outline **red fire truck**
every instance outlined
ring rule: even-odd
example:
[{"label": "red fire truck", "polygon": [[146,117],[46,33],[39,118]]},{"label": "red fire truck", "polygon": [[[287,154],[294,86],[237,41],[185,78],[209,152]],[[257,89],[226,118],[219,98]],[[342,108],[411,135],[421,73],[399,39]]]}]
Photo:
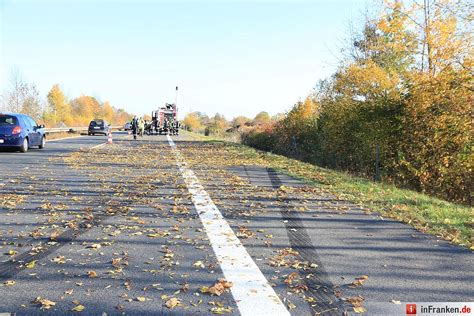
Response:
[{"label": "red fire truck", "polygon": [[179,123],[177,117],[177,108],[176,104],[172,104],[166,103],[164,107],[159,107],[156,111],[152,111],[151,134],[165,134],[178,135],[179,129]]}]

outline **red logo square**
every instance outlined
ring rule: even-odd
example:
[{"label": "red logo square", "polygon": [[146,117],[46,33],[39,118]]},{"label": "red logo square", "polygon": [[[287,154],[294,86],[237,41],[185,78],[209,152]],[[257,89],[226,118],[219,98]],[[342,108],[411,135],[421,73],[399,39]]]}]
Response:
[{"label": "red logo square", "polygon": [[417,314],[416,305],[417,304],[406,304],[406,314],[409,315],[415,315]]}]

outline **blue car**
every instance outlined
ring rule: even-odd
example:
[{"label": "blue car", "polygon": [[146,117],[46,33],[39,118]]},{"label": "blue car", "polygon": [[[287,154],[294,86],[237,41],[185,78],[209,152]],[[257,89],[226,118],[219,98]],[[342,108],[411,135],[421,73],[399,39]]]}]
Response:
[{"label": "blue car", "polygon": [[44,125],[38,125],[31,117],[22,114],[0,113],[0,147],[10,147],[17,148],[22,152],[26,152],[30,147],[37,146],[41,149],[45,147],[46,138]]}]

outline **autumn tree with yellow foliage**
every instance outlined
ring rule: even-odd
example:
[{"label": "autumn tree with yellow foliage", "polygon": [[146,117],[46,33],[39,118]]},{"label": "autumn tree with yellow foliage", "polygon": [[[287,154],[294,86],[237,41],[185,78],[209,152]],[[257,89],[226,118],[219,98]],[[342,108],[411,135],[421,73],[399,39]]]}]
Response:
[{"label": "autumn tree with yellow foliage", "polygon": [[101,118],[115,125],[121,125],[130,120],[132,116],[123,110],[112,107],[108,101],[101,103],[94,97],[83,95],[69,101],[57,84],[52,87],[47,96],[47,106],[43,113],[43,121],[48,127],[63,126],[87,126],[92,119],[97,118]]},{"label": "autumn tree with yellow foliage", "polygon": [[196,132],[197,132],[203,129],[203,127],[200,119],[197,113],[193,112],[192,113],[188,113],[184,118],[183,123],[186,128],[191,131]]},{"label": "autumn tree with yellow foliage", "polygon": [[0,110],[5,110],[11,112],[21,113],[29,115],[39,122],[44,124],[48,127],[81,127],[88,126],[89,122],[96,118],[102,118],[114,125],[122,125],[126,122],[131,120],[132,115],[121,109],[114,108],[108,101],[102,103],[93,97],[84,95],[70,100],[68,99],[58,84],[53,85],[46,97],[46,102],[42,102],[39,96],[39,92],[34,84],[26,83],[21,77],[17,69],[13,72],[11,90],[7,91],[0,106]]},{"label": "autumn tree with yellow foliage", "polygon": [[70,126],[74,123],[74,119],[72,113],[72,108],[69,102],[64,94],[60,88],[56,83],[51,89],[47,96],[47,107],[44,113],[43,118],[49,125],[56,126],[61,123],[65,124],[66,126]]},{"label": "autumn tree with yellow foliage", "polygon": [[472,5],[452,0],[426,0],[415,2],[408,6],[401,1],[387,0],[377,18],[367,20],[360,34],[352,39],[347,56],[333,76],[319,83],[314,94],[304,101],[296,104],[283,120],[275,124],[272,129],[254,130],[243,137],[244,141],[256,147],[289,155],[328,167],[347,170],[370,177],[374,175],[377,147],[383,180],[419,190],[447,199],[472,204],[470,192],[473,184],[472,170],[474,158],[472,152],[473,59]]}]

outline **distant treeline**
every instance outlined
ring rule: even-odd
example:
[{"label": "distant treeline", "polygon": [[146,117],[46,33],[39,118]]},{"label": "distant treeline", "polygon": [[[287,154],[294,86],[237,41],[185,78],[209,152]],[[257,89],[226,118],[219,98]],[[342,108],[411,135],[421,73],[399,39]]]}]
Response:
[{"label": "distant treeline", "polygon": [[284,117],[283,113],[271,117],[267,112],[263,111],[256,115],[253,119],[243,116],[239,116],[229,121],[221,114],[217,113],[214,116],[210,117],[206,114],[201,112],[195,112],[187,113],[181,125],[186,129],[193,132],[201,133],[208,136],[219,136],[225,138],[232,137],[238,135],[240,141],[240,134],[247,131],[260,128],[260,127],[268,125],[278,121]]},{"label": "distant treeline", "polygon": [[92,119],[97,118],[101,118],[106,120],[113,125],[121,125],[130,120],[132,115],[123,110],[112,107],[108,101],[102,102],[93,97],[84,95],[69,100],[57,84],[53,86],[47,95],[46,100],[42,100],[36,86],[25,82],[19,78],[18,73],[13,75],[11,89],[3,95],[0,111],[4,111],[27,114],[34,118],[36,121],[44,124],[48,127],[65,127],[87,126]]}]

